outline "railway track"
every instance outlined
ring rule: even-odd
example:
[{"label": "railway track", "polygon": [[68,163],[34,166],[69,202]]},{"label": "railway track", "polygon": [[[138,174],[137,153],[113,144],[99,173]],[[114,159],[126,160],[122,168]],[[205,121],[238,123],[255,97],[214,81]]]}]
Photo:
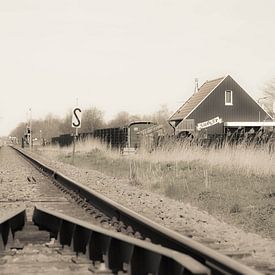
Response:
[{"label": "railway track", "polygon": [[[1,149],[0,160],[1,173],[0,176],[0,198],[0,234],[2,238],[0,236],[0,274],[94,274],[87,270],[90,265],[90,261],[73,263],[72,259],[75,255],[72,251],[68,250],[60,249],[56,247],[47,246],[51,239],[50,233],[46,231],[41,231],[32,223],[32,216],[35,204],[48,209],[54,210],[59,213],[69,214],[73,217],[81,217],[82,220],[96,223],[95,219],[75,202],[71,197],[61,192],[52,184],[50,179],[42,174],[24,159],[11,149],[5,147]],[[22,231],[15,230],[16,219],[8,220],[23,208],[24,210],[24,226],[21,226]],[[6,161],[6,177],[2,174],[5,169],[4,160],[1,158],[11,154],[15,155]],[[19,224],[22,225],[22,214],[19,220]]]},{"label": "railway track", "polygon": [[[125,238],[134,237],[135,241],[144,243],[148,246],[156,246],[167,249],[171,253],[179,253],[179,255],[183,255],[196,262],[198,267],[204,267],[203,274],[261,274],[256,271],[233,260],[186,237],[157,224],[116,203],[89,189],[82,185],[75,182],[51,168],[34,159],[21,150],[13,148],[43,173],[67,196],[74,199],[100,226],[97,228],[91,228],[86,224],[79,225],[79,221],[68,221],[69,215],[65,217],[62,213],[38,206],[35,209],[33,220],[41,229],[46,229],[51,232],[51,235],[57,238],[60,234],[59,230],[65,219],[65,224],[70,224],[75,223],[74,227],[78,226],[87,228],[83,231],[93,232],[97,230],[102,230],[111,229],[110,233],[117,234],[115,231],[120,232]],[[85,240],[81,239],[82,246],[79,252],[76,248],[75,253],[84,252],[83,243],[87,248],[92,234],[87,232]],[[159,259],[166,256],[157,255],[155,261],[152,253],[149,253],[152,264],[160,261]],[[49,225],[47,220],[51,220],[50,216],[59,221],[55,223],[54,228]],[[189,273],[158,273],[161,274],[196,274],[194,270]],[[72,234],[67,242],[61,244],[63,245],[75,240]],[[134,274],[158,274],[147,270],[147,273],[131,273]],[[112,271],[117,272],[118,266]],[[105,258],[108,251],[105,248]],[[48,217],[40,219],[43,215]],[[111,264],[107,262],[108,269]],[[143,253],[146,251],[142,248]]]}]

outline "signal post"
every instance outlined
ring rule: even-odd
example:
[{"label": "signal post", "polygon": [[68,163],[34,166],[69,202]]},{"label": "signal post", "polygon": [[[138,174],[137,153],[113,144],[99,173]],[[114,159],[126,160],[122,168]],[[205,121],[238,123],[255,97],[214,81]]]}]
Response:
[{"label": "signal post", "polygon": [[72,111],[72,127],[75,128],[75,133],[72,135],[74,135],[73,140],[73,149],[72,160],[72,164],[74,164],[75,150],[76,145],[76,141],[78,134],[78,129],[81,128],[81,112],[82,112],[80,108],[79,107],[75,107]]}]

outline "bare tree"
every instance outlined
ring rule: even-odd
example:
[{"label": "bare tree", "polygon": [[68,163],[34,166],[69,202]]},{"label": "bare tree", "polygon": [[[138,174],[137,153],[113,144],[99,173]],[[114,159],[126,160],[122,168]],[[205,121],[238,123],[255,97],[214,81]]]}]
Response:
[{"label": "bare tree", "polygon": [[138,115],[130,115],[129,122],[129,123],[134,121],[138,121],[145,120],[142,116]]},{"label": "bare tree", "polygon": [[48,114],[44,120],[39,120],[34,129],[34,136],[38,138],[44,138],[45,140],[50,141],[52,137],[58,136],[60,133],[60,129],[61,119],[51,114]]},{"label": "bare tree", "polygon": [[122,127],[133,121],[141,121],[141,120],[154,122],[159,125],[162,125],[165,132],[165,133],[169,134],[173,132],[173,131],[172,127],[168,124],[168,120],[172,113],[171,112],[166,105],[161,105],[159,110],[152,114],[140,116],[138,115],[132,115],[127,112],[124,111],[117,114],[114,119],[113,119],[108,123],[108,127]]},{"label": "bare tree", "polygon": [[122,127],[128,124],[130,120],[130,114],[128,112],[122,111],[123,112],[119,112],[108,124],[108,127],[112,128],[113,127]]},{"label": "bare tree", "polygon": [[152,115],[148,117],[148,120],[151,120],[159,125],[162,125],[164,130],[166,134],[172,134],[173,132],[173,130],[171,126],[169,125],[168,120],[172,113],[168,108],[166,105],[161,105],[159,110],[152,114]]},{"label": "bare tree", "polygon": [[264,86],[263,93],[262,103],[263,103],[265,108],[268,113],[274,117],[275,113],[274,112],[274,106],[273,108],[275,101],[275,77],[272,79]]},{"label": "bare tree", "polygon": [[64,118],[61,120],[59,128],[59,134],[72,134],[74,132],[72,126],[71,128],[72,116],[72,112],[70,111],[68,111]]},{"label": "bare tree", "polygon": [[[33,119],[32,121],[32,125],[31,129],[32,133],[32,138],[43,139],[46,141],[50,141],[52,137],[57,136],[61,134],[60,128],[62,128],[62,120],[50,114],[48,114],[45,119],[41,119],[37,120]],[[12,130],[10,134],[12,136],[16,136],[20,141],[22,138],[26,134],[27,128],[28,126],[29,128],[29,124],[25,122],[22,122],[18,124],[16,128]]]},{"label": "bare tree", "polygon": [[91,107],[90,109],[87,109],[83,111],[82,116],[81,128],[81,132],[91,132],[96,129],[103,128],[105,125],[104,119],[104,115],[103,111],[100,110],[95,107]]},{"label": "bare tree", "polygon": [[18,140],[20,141],[24,135],[26,131],[26,126],[27,128],[26,122],[22,122],[20,123],[19,123],[15,129],[10,132],[10,136],[17,137]]},{"label": "bare tree", "polygon": [[118,113],[117,114],[114,119],[111,120],[107,125],[107,126],[111,128],[114,127],[122,127],[127,126],[130,122],[142,120],[144,119],[141,116],[137,115],[132,115],[125,111],[123,111]]}]

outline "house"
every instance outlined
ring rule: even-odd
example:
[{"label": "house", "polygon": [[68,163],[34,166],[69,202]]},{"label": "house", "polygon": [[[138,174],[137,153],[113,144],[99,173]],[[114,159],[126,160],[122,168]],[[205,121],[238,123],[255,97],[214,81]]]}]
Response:
[{"label": "house", "polygon": [[209,81],[207,81],[175,112],[169,119],[169,123],[174,129],[176,135],[201,133],[205,136],[220,135],[240,129],[244,129],[244,131],[256,131],[263,127],[269,126],[274,127],[275,123],[272,118],[246,91],[229,75]]}]

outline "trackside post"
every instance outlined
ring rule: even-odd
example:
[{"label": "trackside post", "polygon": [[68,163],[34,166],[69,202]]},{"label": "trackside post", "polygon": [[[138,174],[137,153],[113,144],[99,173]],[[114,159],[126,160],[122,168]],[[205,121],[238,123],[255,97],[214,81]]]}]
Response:
[{"label": "trackside post", "polygon": [[73,138],[73,147],[72,160],[72,164],[74,164],[75,153],[76,141],[78,134],[78,129],[81,128],[81,112],[82,112],[80,108],[79,107],[75,107],[72,111],[72,127],[75,128],[75,132]]}]

